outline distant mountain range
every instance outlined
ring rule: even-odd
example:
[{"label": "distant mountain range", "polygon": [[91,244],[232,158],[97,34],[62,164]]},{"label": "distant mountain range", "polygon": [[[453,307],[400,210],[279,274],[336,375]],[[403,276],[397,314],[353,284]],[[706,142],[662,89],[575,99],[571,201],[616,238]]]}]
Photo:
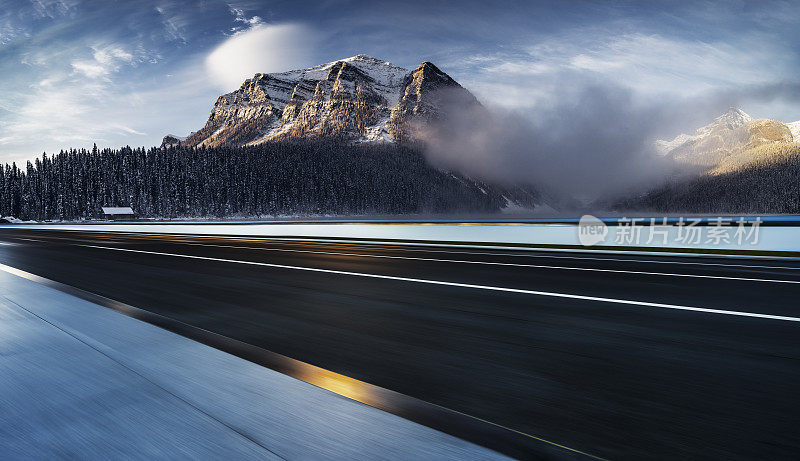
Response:
[{"label": "distant mountain range", "polygon": [[310,68],[279,73],[257,73],[253,78],[245,80],[239,89],[218,98],[204,127],[185,138],[169,135],[164,138],[163,145],[205,146],[210,147],[255,145],[271,141],[301,138],[338,138],[361,142],[393,142],[413,137],[412,129],[413,123],[428,123],[442,116],[444,109],[443,99],[466,105],[479,104],[473,95],[430,62],[424,62],[411,71],[370,56],[359,55]]},{"label": "distant mountain range", "polygon": [[[740,109],[732,108],[711,123],[698,129],[691,135],[683,134],[670,141],[657,141],[656,146],[662,155],[672,159],[677,169],[685,171],[662,184],[656,185],[644,195],[619,200],[612,208],[619,210],[638,210],[670,213],[755,214],[771,213],[794,214],[800,213],[800,122],[786,123],[770,119],[754,119]],[[687,169],[695,174],[686,174]]]},{"label": "distant mountain range", "polygon": [[[220,148],[256,146],[281,141],[300,140],[313,142],[334,140],[339,145],[383,145],[415,140],[416,131],[448,118],[448,112],[481,107],[476,97],[431,62],[424,62],[412,71],[370,56],[359,55],[309,68],[278,73],[257,73],[234,91],[218,97],[204,126],[186,137],[166,135],[161,146]],[[800,178],[796,157],[800,157],[800,122],[786,123],[770,119],[754,119],[739,108],[732,108],[692,134],[682,134],[671,140],[655,141],[656,151],[674,166],[676,173],[663,185],[653,184],[654,189],[638,197],[628,197],[611,207],[619,209],[655,209],[667,212],[699,211],[800,212],[800,205],[785,195],[794,193],[794,185],[760,190],[756,179],[762,182],[779,176],[796,184]],[[521,212],[568,207],[575,202],[569,197],[549,197],[546,201],[536,184],[482,184],[486,192],[501,196],[506,202],[502,209],[515,209]],[[740,184],[757,189],[748,197]],[[462,176],[465,186],[477,183],[474,179]]]},{"label": "distant mountain range", "polygon": [[670,141],[656,140],[656,147],[659,152],[680,164],[689,164],[719,172],[743,165],[756,159],[743,154],[757,147],[780,143],[800,142],[800,121],[787,124],[776,120],[768,119],[754,119],[739,108],[731,108],[709,124],[698,129],[692,135],[682,134]]}]

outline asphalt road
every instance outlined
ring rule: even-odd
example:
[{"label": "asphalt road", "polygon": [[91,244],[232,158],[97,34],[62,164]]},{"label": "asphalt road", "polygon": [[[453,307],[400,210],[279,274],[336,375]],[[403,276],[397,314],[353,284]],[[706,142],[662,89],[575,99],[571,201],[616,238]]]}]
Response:
[{"label": "asphalt road", "polygon": [[800,301],[800,262],[751,259],[563,253],[327,243],[110,235],[1,229],[0,263],[87,290],[318,366],[604,458],[793,459],[800,450]]}]

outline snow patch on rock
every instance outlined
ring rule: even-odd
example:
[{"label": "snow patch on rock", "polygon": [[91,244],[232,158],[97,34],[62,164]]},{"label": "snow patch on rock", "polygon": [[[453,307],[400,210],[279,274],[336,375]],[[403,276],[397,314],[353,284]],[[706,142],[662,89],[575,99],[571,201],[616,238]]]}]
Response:
[{"label": "snow patch on rock", "polygon": [[793,142],[800,142],[800,121],[797,121],[787,124],[792,134],[793,138]]}]

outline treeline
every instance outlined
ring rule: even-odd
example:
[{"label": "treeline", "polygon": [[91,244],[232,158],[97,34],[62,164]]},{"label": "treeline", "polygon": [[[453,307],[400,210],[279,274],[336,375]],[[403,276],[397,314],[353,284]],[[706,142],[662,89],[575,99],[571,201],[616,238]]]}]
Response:
[{"label": "treeline", "polygon": [[430,167],[420,152],[409,146],[379,145],[354,145],[320,142],[279,142],[243,148],[188,148],[184,147],[71,150],[41,157],[21,168],[14,164],[4,166],[0,179],[0,215],[36,220],[68,220],[101,218],[101,206],[131,206],[139,217],[233,217],[237,216],[387,214],[496,212],[507,202],[501,189]]},{"label": "treeline", "polygon": [[644,210],[671,213],[754,214],[772,213],[777,214],[800,214],[800,143],[778,143],[749,150],[728,159],[710,173],[695,178],[667,183],[640,197],[618,202],[614,208],[618,210]]}]

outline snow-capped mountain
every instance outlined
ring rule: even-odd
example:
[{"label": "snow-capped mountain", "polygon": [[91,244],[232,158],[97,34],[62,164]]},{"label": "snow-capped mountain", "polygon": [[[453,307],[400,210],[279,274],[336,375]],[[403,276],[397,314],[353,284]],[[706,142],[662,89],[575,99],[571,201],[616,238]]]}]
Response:
[{"label": "snow-capped mountain", "polygon": [[731,107],[725,113],[718,117],[711,123],[696,130],[693,135],[681,134],[671,141],[657,140],[655,143],[658,150],[661,154],[668,154],[679,148],[699,143],[712,136],[719,136],[743,126],[753,120],[750,116],[740,109]]},{"label": "snow-capped mountain", "polygon": [[766,119],[754,119],[739,108],[731,108],[711,123],[698,129],[693,135],[682,134],[670,141],[660,140],[655,143],[656,149],[663,155],[669,156],[680,162],[705,167],[713,167],[719,165],[722,160],[734,153],[772,143],[785,142],[792,142],[794,137],[789,125],[776,120]]},{"label": "snow-capped mountain", "polygon": [[[337,137],[366,142],[379,141],[393,142],[409,136],[411,123],[419,121],[429,122],[443,116],[441,89],[457,93],[467,104],[478,104],[474,96],[430,62],[423,62],[413,72],[379,59],[363,55],[359,55],[310,68],[279,73],[257,74],[243,83],[239,89],[218,98],[204,127],[181,141],[183,145],[195,146],[252,145],[275,140],[305,137]],[[178,137],[172,136],[163,142],[171,146]]]}]

